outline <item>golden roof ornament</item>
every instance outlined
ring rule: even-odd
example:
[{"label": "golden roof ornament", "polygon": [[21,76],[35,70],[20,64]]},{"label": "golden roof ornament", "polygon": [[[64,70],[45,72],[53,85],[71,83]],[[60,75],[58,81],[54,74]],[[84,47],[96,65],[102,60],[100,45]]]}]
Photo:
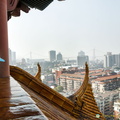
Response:
[{"label": "golden roof ornament", "polygon": [[[104,116],[102,114],[97,106],[96,102],[94,98],[92,90],[91,85],[89,82],[89,72],[88,65],[86,62],[86,67],[85,71],[86,71],[84,80],[82,85],[74,94],[67,98],[63,96],[57,92],[50,88],[42,82],[38,81],[38,76],[39,78],[41,71],[39,63],[38,66],[38,72],[35,78],[34,76],[33,76],[28,73],[20,68],[19,68],[15,66],[10,66],[10,73],[12,77],[18,81],[21,85],[26,87],[22,87],[26,90],[27,89],[28,91],[27,91],[30,95],[31,93],[31,92],[29,93],[29,89],[30,90],[37,94],[37,99],[35,96],[33,97],[36,103],[37,102],[39,104],[38,99],[39,97],[44,99],[49,104],[55,105],[59,110],[60,108],[63,112],[67,113],[66,112],[72,116],[76,119],[91,120],[105,120]],[[44,112],[47,116],[47,114],[44,110],[43,114]],[[40,107],[40,109],[44,109],[42,108]],[[51,114],[50,112],[49,114]]]}]

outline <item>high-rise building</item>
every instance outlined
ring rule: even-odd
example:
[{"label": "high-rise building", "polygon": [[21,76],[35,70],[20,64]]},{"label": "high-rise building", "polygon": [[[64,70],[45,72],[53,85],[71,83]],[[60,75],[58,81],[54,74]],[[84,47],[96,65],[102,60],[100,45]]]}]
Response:
[{"label": "high-rise building", "polygon": [[10,48],[9,50],[9,63],[11,66],[12,62],[12,52]]},{"label": "high-rise building", "polygon": [[15,65],[16,63],[16,52],[15,52],[10,49],[9,50],[9,64],[11,65]]},{"label": "high-rise building", "polygon": [[16,52],[12,52],[12,64],[15,65],[16,63]]},{"label": "high-rise building", "polygon": [[113,57],[114,58],[111,52],[107,52],[107,55],[104,56],[104,67],[112,67],[114,63]]},{"label": "high-rise building", "polygon": [[107,68],[105,67],[110,67],[115,66],[120,67],[120,54],[113,54],[110,52],[108,52],[104,57],[104,67]]},{"label": "high-rise building", "polygon": [[[103,93],[94,94],[96,102],[97,102],[97,106],[98,106],[100,111],[105,115],[103,116],[107,119],[106,120],[116,120],[116,119],[114,119],[114,106],[113,108],[114,104],[114,100],[115,101],[119,100],[119,95],[120,97],[119,93],[120,92],[115,90],[113,91],[106,91],[103,95]],[[120,120],[118,118],[117,120]]]},{"label": "high-rise building", "polygon": [[62,54],[60,53],[58,53],[57,56],[57,61],[59,61],[63,60]]},{"label": "high-rise building", "polygon": [[50,60],[51,62],[56,60],[56,51],[52,50],[50,52],[49,50],[49,54]]},{"label": "high-rise building", "polygon": [[120,98],[118,101],[117,99],[114,103],[114,120],[119,120],[120,116]]},{"label": "high-rise building", "polygon": [[77,63],[79,67],[84,67],[85,66],[85,62],[89,63],[89,57],[85,55],[86,54],[82,51],[81,50],[78,54],[77,59]]},{"label": "high-rise building", "polygon": [[115,56],[115,62],[118,67],[120,67],[120,53],[116,55]]}]

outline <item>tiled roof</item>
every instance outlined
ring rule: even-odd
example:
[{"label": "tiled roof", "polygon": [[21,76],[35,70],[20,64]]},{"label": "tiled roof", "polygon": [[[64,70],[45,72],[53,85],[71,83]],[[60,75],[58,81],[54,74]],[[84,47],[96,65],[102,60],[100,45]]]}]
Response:
[{"label": "tiled roof", "polygon": [[77,77],[84,78],[84,75],[74,74],[61,74],[61,76],[65,76],[68,77],[66,76],[71,77]]},{"label": "tiled roof", "polygon": [[21,2],[32,8],[36,8],[40,10],[44,10],[53,0],[21,0]]},{"label": "tiled roof", "polygon": [[120,76],[119,74],[115,75],[112,75],[104,77],[99,77],[101,78],[94,79],[94,81],[101,81],[110,79],[119,78]]},{"label": "tiled roof", "polygon": [[[15,79],[19,81],[21,85],[32,97],[42,111],[47,117],[48,119],[53,120],[77,120],[86,117],[89,119],[93,120],[97,120],[96,115],[97,114],[99,114],[101,120],[104,120],[104,118],[98,108],[93,95],[91,85],[87,82],[89,81],[88,74],[88,67],[86,63],[86,73],[84,81],[82,85],[78,91],[74,94],[73,93],[73,97],[69,97],[72,99],[69,99],[63,96],[47,86],[41,82],[39,81],[38,83],[37,79],[25,71],[15,66],[10,66],[10,73]],[[84,105],[82,102],[82,101],[85,103]],[[77,96],[77,101],[76,99]],[[76,104],[73,103],[75,102]],[[80,105],[83,104],[82,106]]]},{"label": "tiled roof", "polygon": [[104,97],[102,98],[110,97],[108,96],[119,94],[119,91],[113,90],[115,91],[106,91],[104,94],[102,93],[93,94],[97,97],[96,98]]},{"label": "tiled roof", "polygon": [[62,79],[71,80],[82,81],[83,83],[83,78],[81,79],[74,78],[70,78],[60,77]]},{"label": "tiled roof", "polygon": [[66,112],[61,110],[60,108],[53,104],[49,102],[41,96],[37,96],[39,95],[37,94],[28,88],[29,87],[24,86],[24,89],[30,94],[32,98],[36,103],[38,107],[39,107],[42,112],[43,110],[43,112],[47,117],[49,120],[77,120],[77,119]]}]

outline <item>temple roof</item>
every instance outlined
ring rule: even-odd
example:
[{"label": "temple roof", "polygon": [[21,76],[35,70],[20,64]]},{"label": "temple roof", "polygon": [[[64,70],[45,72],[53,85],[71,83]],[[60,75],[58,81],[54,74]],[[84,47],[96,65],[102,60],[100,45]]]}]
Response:
[{"label": "temple roof", "polygon": [[21,2],[28,6],[32,8],[35,8],[40,10],[44,10],[53,0],[20,0]]},{"label": "temple roof", "polygon": [[[27,91],[36,103],[37,105],[47,117],[49,119],[56,120],[56,118],[59,118],[59,120],[77,120],[81,119],[86,120],[86,119],[93,120],[105,120],[102,114],[99,110],[97,106],[96,102],[93,95],[91,86],[89,82],[89,78],[88,76],[89,74],[88,67],[86,64],[86,73],[84,81],[82,85],[78,90],[78,91],[71,96],[70,95],[69,99],[63,96],[57,92],[50,88],[44,84],[39,80],[37,80],[38,76],[38,73],[40,73],[39,65],[38,67],[38,71],[37,76],[33,76],[28,73],[20,68],[19,68],[15,66],[10,66],[10,73],[12,77],[18,81],[19,81],[20,85]],[[99,115],[99,118],[96,117],[96,115]]]},{"label": "temple roof", "polygon": [[[54,0],[7,0],[7,8],[8,14],[7,12],[8,16],[8,21],[11,17],[12,16],[16,16],[14,17],[20,16],[21,12],[21,10],[25,12],[26,13],[28,13],[30,9],[30,8],[34,8],[39,10],[43,10]],[[62,0],[57,0],[60,1],[64,1]]]}]

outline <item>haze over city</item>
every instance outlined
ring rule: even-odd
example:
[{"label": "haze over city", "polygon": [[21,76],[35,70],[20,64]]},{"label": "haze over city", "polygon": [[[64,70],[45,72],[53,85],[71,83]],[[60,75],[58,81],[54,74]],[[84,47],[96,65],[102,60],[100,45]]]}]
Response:
[{"label": "haze over city", "polygon": [[102,56],[108,52],[112,52],[117,54],[120,53],[120,17],[120,1],[118,0],[68,0],[61,2],[59,2],[56,0],[49,6],[43,11],[39,11],[34,9],[30,10],[29,14],[23,13],[20,17],[16,18],[13,17],[8,23],[9,41],[9,47],[17,53],[17,58],[29,57],[31,52],[33,58],[49,58],[47,53],[51,50],[55,50],[62,53],[64,57],[76,57],[81,50],[85,52],[88,56],[93,56],[93,49],[96,49],[95,54],[97,56]]}]

